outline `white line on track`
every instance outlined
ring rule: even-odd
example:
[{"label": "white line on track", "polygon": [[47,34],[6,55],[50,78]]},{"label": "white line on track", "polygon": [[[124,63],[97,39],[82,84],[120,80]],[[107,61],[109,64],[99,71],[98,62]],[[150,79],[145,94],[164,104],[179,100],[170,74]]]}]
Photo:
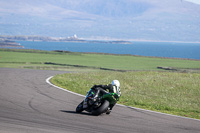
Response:
[{"label": "white line on track", "polygon": [[47,83],[54,87],[67,92],[80,96],[84,97],[86,96],[73,92],[68,90],[57,86],[51,83],[50,80],[53,76],[52,76],[46,79],[46,81]]},{"label": "white line on track", "polygon": [[[172,116],[180,118],[188,119],[193,120],[200,122],[200,120],[186,117],[179,116],[170,114],[163,113],[149,110],[138,108],[124,105],[118,104],[117,105],[122,107],[126,107],[138,110],[143,111],[154,113],[165,115]],[[51,83],[50,80],[50,79],[54,77],[52,76],[50,76],[50,77],[46,79],[46,83],[47,83],[52,86],[59,89],[70,93],[76,95],[83,97],[84,97],[86,96],[73,92],[68,90],[57,86]]]}]

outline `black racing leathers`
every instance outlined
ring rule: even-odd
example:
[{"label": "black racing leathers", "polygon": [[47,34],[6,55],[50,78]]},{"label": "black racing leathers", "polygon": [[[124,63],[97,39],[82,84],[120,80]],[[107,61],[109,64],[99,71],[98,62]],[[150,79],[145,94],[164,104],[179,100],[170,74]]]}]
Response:
[{"label": "black racing leathers", "polygon": [[[95,94],[94,98],[97,98],[99,94],[100,93],[105,94],[109,92],[105,90],[109,90],[110,93],[113,93],[113,85],[111,84],[108,85],[95,85],[90,89],[94,89],[95,90]],[[110,106],[110,110],[112,110],[112,109],[116,103],[115,103],[111,105]]]}]

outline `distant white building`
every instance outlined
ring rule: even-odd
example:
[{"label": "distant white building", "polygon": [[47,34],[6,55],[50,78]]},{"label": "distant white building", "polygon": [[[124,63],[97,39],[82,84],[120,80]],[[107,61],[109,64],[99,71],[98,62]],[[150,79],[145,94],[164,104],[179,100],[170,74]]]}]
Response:
[{"label": "distant white building", "polygon": [[74,34],[74,38],[77,39],[78,38],[76,34]]},{"label": "distant white building", "polygon": [[73,40],[77,40],[78,38],[76,34],[73,35],[75,36],[67,37],[67,39]]}]

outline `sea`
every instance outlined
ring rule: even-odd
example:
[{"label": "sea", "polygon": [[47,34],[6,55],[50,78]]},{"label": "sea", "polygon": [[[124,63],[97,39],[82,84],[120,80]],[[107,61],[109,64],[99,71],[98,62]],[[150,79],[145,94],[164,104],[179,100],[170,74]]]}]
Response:
[{"label": "sea", "polygon": [[102,43],[91,43],[93,42],[88,43],[84,42],[85,43],[79,42],[47,42],[27,41],[16,41],[19,43],[23,46],[24,46],[24,49],[33,49],[50,51],[59,50],[75,52],[87,52],[102,53],[117,54],[121,54],[145,56],[161,57],[172,58],[181,58],[192,59],[196,59],[200,60],[200,43],[190,43],[170,42],[147,42],[135,41],[131,43],[133,44],[122,44]]}]

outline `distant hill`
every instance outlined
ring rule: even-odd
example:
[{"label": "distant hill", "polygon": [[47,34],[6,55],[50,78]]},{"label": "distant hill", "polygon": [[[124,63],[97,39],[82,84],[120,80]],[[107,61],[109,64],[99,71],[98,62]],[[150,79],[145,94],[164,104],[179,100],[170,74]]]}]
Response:
[{"label": "distant hill", "polygon": [[200,41],[200,5],[199,5],[182,0],[169,0],[165,1],[157,0],[36,0],[32,1],[22,0],[7,0],[5,1],[0,1],[0,35],[34,35],[62,37],[66,37],[75,34],[83,38],[110,38],[131,39],[135,39],[139,40],[143,39],[148,40],[185,41]]}]

